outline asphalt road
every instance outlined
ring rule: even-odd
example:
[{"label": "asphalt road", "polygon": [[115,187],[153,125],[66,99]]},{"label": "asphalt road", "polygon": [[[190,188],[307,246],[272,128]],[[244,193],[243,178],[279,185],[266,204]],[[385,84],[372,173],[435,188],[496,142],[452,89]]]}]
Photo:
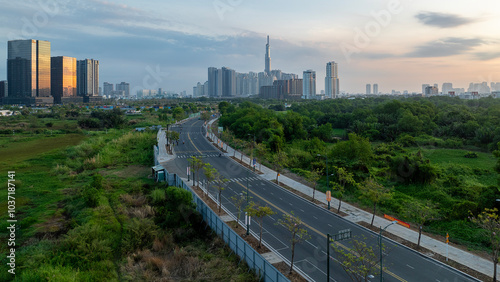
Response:
[{"label": "asphalt road", "polygon": [[[263,240],[284,258],[289,261],[291,257],[290,240],[290,232],[277,222],[282,218],[284,213],[290,214],[292,212],[302,220],[311,238],[297,245],[294,260],[294,268],[298,268],[312,280],[317,281],[327,281],[326,275],[327,263],[327,234],[337,234],[340,230],[350,229],[353,237],[365,241],[379,256],[378,234],[350,222],[323,208],[317,206],[303,199],[271,182],[264,179],[250,170],[243,167],[229,157],[223,155],[219,157],[220,151],[207,141],[202,127],[203,121],[195,119],[187,122],[181,126],[172,128],[180,133],[179,145],[175,147],[177,158],[169,162],[166,167],[169,172],[177,173],[182,177],[187,177],[186,169],[189,156],[203,156],[203,161],[212,165],[222,175],[229,180],[222,194],[222,204],[236,216],[237,210],[230,198],[235,195],[239,195],[244,191],[248,191],[252,201],[271,207],[277,214],[265,218],[263,225],[264,229]],[[385,247],[383,266],[386,268],[383,275],[384,281],[433,281],[437,282],[454,281],[477,281],[472,278],[431,259],[423,256],[399,244],[384,238],[383,243]],[[334,254],[330,248],[330,281],[351,281]],[[343,248],[348,249],[352,248],[351,239],[339,242]],[[259,227],[256,221],[252,220],[251,230],[258,234]],[[372,281],[380,281],[379,268],[374,271]],[[211,188],[211,194],[216,195],[215,188]],[[200,170],[200,180],[205,178]],[[243,214],[240,219],[244,220]]]}]

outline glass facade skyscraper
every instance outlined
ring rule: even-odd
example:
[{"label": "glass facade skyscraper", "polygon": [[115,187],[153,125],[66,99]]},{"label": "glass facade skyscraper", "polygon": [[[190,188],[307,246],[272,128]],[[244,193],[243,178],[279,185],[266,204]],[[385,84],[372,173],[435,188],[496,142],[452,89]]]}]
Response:
[{"label": "glass facade skyscraper", "polygon": [[303,99],[310,99],[315,98],[316,94],[316,72],[312,70],[308,70],[303,72]]},{"label": "glass facade skyscraper", "polygon": [[54,98],[54,103],[61,103],[64,98],[72,97],[76,97],[77,78],[76,69],[76,58],[61,56],[57,57],[51,57],[51,84],[52,94]]},{"label": "glass facade skyscraper", "polygon": [[8,85],[8,98],[17,100],[15,103],[26,103],[22,100],[37,97],[51,97],[51,47],[50,42],[46,41],[28,39],[30,40],[16,40],[8,41],[7,75]]}]

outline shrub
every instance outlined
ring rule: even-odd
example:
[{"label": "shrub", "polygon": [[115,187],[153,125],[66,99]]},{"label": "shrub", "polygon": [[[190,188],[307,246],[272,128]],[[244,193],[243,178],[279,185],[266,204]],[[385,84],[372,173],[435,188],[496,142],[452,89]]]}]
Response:
[{"label": "shrub", "polygon": [[471,151],[467,152],[464,156],[466,158],[477,158],[479,157],[477,153],[473,152],[469,152]]}]

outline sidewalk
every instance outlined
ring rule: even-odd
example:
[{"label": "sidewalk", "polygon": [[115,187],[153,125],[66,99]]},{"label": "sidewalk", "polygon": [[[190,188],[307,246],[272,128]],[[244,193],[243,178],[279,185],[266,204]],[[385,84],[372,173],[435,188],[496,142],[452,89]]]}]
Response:
[{"label": "sidewalk", "polygon": [[[493,277],[493,265],[492,261],[483,258],[449,245],[448,248],[448,258],[459,263],[491,277]],[[362,221],[371,224],[372,214],[342,201],[341,211],[349,215],[343,218],[355,223]],[[396,224],[389,226],[386,231],[408,241],[416,243],[418,239],[418,232],[412,230],[402,226]],[[434,239],[422,234],[420,246],[446,257],[446,246],[445,242]],[[279,182],[285,185],[312,198],[313,193],[313,189],[308,186],[302,184],[285,176],[279,175]],[[263,165],[261,167],[262,177],[267,180],[275,180],[277,172]],[[387,226],[391,221],[375,215],[373,226]],[[316,191],[314,199],[327,205],[326,197],[323,193]],[[227,145],[227,151],[226,156],[231,157],[235,154],[235,150]],[[332,196],[331,207],[338,207],[339,201]],[[248,156],[243,155],[243,162],[249,165],[250,159]],[[242,153],[236,150],[236,158],[241,159]],[[215,120],[208,122],[209,128]],[[214,136],[214,143],[217,143],[218,138]],[[259,169],[259,163],[255,168]],[[497,266],[497,271],[500,270]]]}]

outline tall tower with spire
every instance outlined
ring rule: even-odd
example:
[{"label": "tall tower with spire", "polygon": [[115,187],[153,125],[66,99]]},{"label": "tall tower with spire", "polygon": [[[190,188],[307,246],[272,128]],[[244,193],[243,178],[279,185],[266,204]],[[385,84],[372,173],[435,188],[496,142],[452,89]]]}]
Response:
[{"label": "tall tower with spire", "polygon": [[270,52],[269,35],[267,37],[266,51],[265,60],[265,73],[269,75],[270,75],[271,71],[271,63]]}]

